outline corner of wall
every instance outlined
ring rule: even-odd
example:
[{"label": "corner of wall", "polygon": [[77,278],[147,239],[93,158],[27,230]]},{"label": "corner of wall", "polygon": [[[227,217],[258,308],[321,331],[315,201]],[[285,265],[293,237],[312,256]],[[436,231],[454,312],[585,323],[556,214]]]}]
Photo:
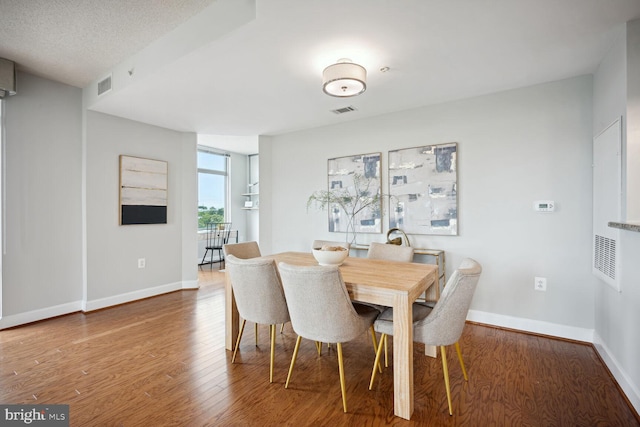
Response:
[{"label": "corner of wall", "polygon": [[598,354],[615,379],[616,380],[631,404],[637,412],[640,412],[640,391],[634,384],[634,383],[630,377],[599,335],[595,331],[593,344]]},{"label": "corner of wall", "polygon": [[271,144],[272,138],[268,136],[259,136],[259,143],[260,166],[259,171],[260,193],[259,227],[259,241],[262,253],[272,253],[273,238],[272,233],[272,199],[273,185],[272,166],[273,162],[272,157],[272,148]]}]

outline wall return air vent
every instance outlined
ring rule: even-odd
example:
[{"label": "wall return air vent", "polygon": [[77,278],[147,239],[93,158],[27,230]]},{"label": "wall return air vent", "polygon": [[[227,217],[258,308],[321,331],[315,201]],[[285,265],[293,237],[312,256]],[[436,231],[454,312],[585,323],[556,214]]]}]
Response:
[{"label": "wall return air vent", "polygon": [[97,95],[99,96],[112,90],[112,77],[110,74],[109,76],[102,80],[98,82],[98,91]]},{"label": "wall return air vent", "polygon": [[594,248],[594,269],[601,273],[600,277],[607,282],[612,281],[615,285],[616,281],[616,240],[603,236],[595,235]]}]

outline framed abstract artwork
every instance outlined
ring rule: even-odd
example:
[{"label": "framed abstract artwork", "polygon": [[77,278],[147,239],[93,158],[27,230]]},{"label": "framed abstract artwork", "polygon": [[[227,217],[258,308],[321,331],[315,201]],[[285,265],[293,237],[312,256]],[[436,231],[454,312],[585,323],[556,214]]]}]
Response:
[{"label": "framed abstract artwork", "polygon": [[445,143],[447,144],[430,145],[389,151],[389,162],[388,171],[390,203],[389,228],[399,227],[407,234],[458,235],[457,194],[457,143]]},{"label": "framed abstract artwork", "polygon": [[168,163],[164,161],[121,155],[120,160],[120,196],[119,200],[120,216],[120,225],[145,224],[167,224],[167,218]]},{"label": "framed abstract artwork", "polygon": [[382,233],[381,214],[382,209],[381,190],[381,153],[365,154],[328,159],[328,197],[329,231],[351,233],[354,237],[358,233]]}]

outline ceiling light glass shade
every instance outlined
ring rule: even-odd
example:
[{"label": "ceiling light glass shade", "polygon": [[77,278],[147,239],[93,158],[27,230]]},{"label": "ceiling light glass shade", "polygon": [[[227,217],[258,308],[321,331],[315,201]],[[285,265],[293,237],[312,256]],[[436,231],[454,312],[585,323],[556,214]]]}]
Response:
[{"label": "ceiling light glass shade", "polygon": [[323,74],[323,91],[330,96],[341,97],[349,97],[361,94],[366,90],[366,69],[360,65],[341,59],[338,63],[331,65],[324,69]]}]

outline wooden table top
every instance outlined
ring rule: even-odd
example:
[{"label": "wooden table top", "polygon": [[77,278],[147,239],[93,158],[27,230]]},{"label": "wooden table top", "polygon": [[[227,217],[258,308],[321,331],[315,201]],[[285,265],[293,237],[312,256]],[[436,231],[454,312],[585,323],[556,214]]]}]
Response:
[{"label": "wooden table top", "polygon": [[[429,264],[400,262],[354,257],[348,257],[339,268],[347,287],[351,291],[365,287],[374,288],[379,292],[388,294],[397,293],[420,294],[429,286],[434,283],[437,276],[438,266]],[[296,252],[285,252],[264,257],[272,258],[279,262],[283,262],[295,265],[313,266],[318,265],[312,253]],[[371,302],[370,298],[364,299],[357,299],[354,294],[354,299]]]}]

